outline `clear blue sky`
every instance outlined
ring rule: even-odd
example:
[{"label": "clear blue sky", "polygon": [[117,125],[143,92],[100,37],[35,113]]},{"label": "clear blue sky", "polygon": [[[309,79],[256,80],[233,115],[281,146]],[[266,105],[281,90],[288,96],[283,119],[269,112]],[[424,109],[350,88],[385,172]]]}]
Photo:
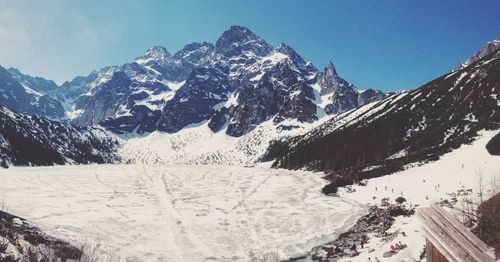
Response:
[{"label": "clear blue sky", "polygon": [[313,1],[283,0],[221,1],[199,0],[162,1],[94,0],[78,1],[50,0],[46,1],[0,0],[0,65],[17,67],[25,72],[53,79],[60,83],[104,66],[129,62],[150,46],[161,45],[173,53],[188,43],[196,41],[215,42],[219,35],[231,25],[236,24],[246,26],[272,44],[285,42],[321,69],[331,60],[342,76],[361,88],[372,87],[388,91],[417,87],[457,66],[486,42],[500,36],[500,1],[459,0],[449,1],[409,1],[404,0],[366,1]]}]

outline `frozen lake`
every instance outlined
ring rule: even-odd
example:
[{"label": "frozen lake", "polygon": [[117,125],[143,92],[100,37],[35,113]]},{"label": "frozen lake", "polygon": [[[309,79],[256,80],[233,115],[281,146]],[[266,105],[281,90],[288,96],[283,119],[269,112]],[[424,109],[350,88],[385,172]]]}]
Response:
[{"label": "frozen lake", "polygon": [[329,197],[321,194],[321,188],[327,183],[320,176],[311,173],[261,168],[250,168],[230,166],[177,166],[155,165],[90,165],[86,166],[71,166],[0,169],[0,203],[5,203],[7,211],[25,218],[48,233],[71,240],[100,243],[110,251],[129,261],[246,261],[250,252],[278,252],[282,258],[304,254],[314,246],[331,240],[354,224],[357,218],[366,212],[365,208],[345,199]]}]

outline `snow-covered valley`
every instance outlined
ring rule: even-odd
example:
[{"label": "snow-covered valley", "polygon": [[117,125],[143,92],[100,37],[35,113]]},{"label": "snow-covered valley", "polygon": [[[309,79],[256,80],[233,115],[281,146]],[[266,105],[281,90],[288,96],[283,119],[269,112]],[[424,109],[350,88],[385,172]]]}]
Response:
[{"label": "snow-covered valley", "polygon": [[350,200],[325,196],[320,191],[327,182],[319,174],[262,168],[249,168],[234,166],[196,166],[138,165],[90,165],[47,167],[18,167],[0,171],[0,203],[4,202],[7,211],[26,218],[32,223],[48,233],[74,242],[99,243],[109,252],[129,261],[246,261],[250,253],[278,252],[281,258],[297,256],[308,252],[312,247],[331,241],[354,224],[358,218],[366,213],[366,208]]},{"label": "snow-covered valley", "polygon": [[[273,124],[272,119],[263,123],[247,134],[240,137],[232,137],[223,132],[213,132],[206,121],[193,125],[173,134],[157,131],[143,135],[125,135],[120,137],[122,146],[118,151],[124,162],[142,164],[180,164],[184,165],[199,164],[222,165],[254,165],[265,152],[271,140],[286,137],[301,135],[330,119],[329,115],[324,117],[314,123],[303,123],[293,120],[287,120],[278,125]],[[288,129],[291,125],[295,128]]]},{"label": "snow-covered valley", "polygon": [[[452,198],[456,198],[453,209],[448,208],[449,212],[460,219],[459,209],[463,208],[464,200],[471,200],[475,203],[479,202],[479,192],[482,192],[482,199],[487,199],[500,191],[500,157],[489,154],[485,147],[494,135],[498,134],[498,130],[494,131],[482,131],[476,141],[469,145],[463,145],[459,148],[443,156],[437,161],[419,165],[410,165],[406,170],[382,177],[366,180],[366,186],[355,185],[340,189],[339,196],[368,205],[380,205],[382,198],[387,198],[390,203],[396,203],[395,199],[401,196],[406,199],[405,206],[427,207],[435,203],[454,202]],[[370,239],[363,249],[359,249],[360,255],[354,258],[348,258],[340,261],[365,261],[377,257],[386,261],[418,261],[425,242],[422,230],[422,224],[415,215],[408,217],[397,217],[389,233],[394,233],[392,238],[385,240],[374,237],[376,233],[369,235]],[[390,245],[399,242],[407,244],[408,248],[389,258],[383,256],[389,249]]]}]

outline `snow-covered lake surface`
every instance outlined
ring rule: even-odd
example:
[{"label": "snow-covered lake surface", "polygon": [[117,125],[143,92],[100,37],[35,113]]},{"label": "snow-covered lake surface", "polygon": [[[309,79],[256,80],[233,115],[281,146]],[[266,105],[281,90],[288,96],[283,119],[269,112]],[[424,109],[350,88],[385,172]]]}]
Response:
[{"label": "snow-covered lake surface", "polygon": [[351,227],[360,216],[366,214],[366,209],[355,202],[346,199],[330,197],[321,194],[321,189],[327,182],[317,174],[260,168],[250,168],[230,166],[178,166],[156,165],[90,165],[86,166],[72,166],[23,168],[19,167],[0,171],[0,204],[4,201],[7,211],[25,218],[48,233],[74,241],[97,242],[127,261],[246,261],[250,252],[278,252],[282,258],[304,254],[314,246],[333,240],[341,233]]}]

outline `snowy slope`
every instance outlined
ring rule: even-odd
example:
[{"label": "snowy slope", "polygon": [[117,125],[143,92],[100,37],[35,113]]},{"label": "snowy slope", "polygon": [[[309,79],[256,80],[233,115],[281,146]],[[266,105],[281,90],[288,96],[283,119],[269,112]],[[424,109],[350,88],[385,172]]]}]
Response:
[{"label": "snowy slope", "polygon": [[224,131],[213,132],[206,121],[201,123],[189,126],[176,133],[170,134],[157,131],[143,136],[135,134],[123,135],[121,141],[123,146],[117,151],[125,162],[155,164],[220,164],[251,165],[258,161],[268,147],[271,140],[303,134],[330,118],[326,116],[313,124],[306,124],[291,120],[285,121],[277,126],[270,120],[258,126],[246,135],[239,137],[234,137],[227,135]]},{"label": "snowy slope", "polygon": [[38,77],[34,77],[23,74],[18,70],[13,68],[6,69],[0,66],[0,106],[4,106],[15,112],[37,115],[47,117],[53,119],[62,119],[64,116],[64,109],[60,102],[55,99],[51,96],[51,92],[57,89],[57,85],[53,81]]},{"label": "snowy slope", "polygon": [[456,70],[456,71],[462,69],[475,62],[495,51],[499,48],[500,48],[500,38],[498,38],[488,42],[481,48],[472,56],[459,66]]},{"label": "snowy slope", "polygon": [[[468,197],[477,200],[480,181],[480,176],[485,190],[484,199],[500,191],[500,156],[489,155],[485,147],[487,142],[500,131],[481,131],[479,138],[470,145],[465,145],[443,156],[437,161],[414,167],[409,166],[408,169],[386,176],[367,180],[367,186],[354,185],[350,187],[356,192],[349,192],[344,188],[339,191],[340,196],[368,205],[379,204],[381,199],[387,197],[391,203],[401,195],[414,205],[425,207],[437,202],[456,196],[459,202],[465,197],[457,194],[459,189],[472,189],[472,193]],[[382,258],[382,254],[389,250],[390,245],[399,241],[408,244],[409,248],[402,251],[388,260],[386,257],[383,261],[417,261],[425,241],[422,234],[420,221],[414,216],[405,218],[398,217],[396,224],[391,228],[391,232],[399,230],[404,232],[409,236],[405,237],[400,235],[390,242],[382,242],[375,238],[366,245],[359,257],[346,259],[344,261],[367,261],[368,257],[375,257]],[[377,251],[370,253],[366,252],[373,248]]]},{"label": "snowy slope", "polygon": [[13,112],[4,107],[0,106],[0,164],[3,166],[12,165],[47,165],[62,164],[115,163],[121,161],[116,152],[119,145],[118,141],[111,134],[101,127],[95,127],[77,128],[68,124],[49,120],[43,117],[27,115]]},{"label": "snowy slope", "polygon": [[353,201],[322,195],[321,188],[327,183],[320,176],[311,173],[259,168],[248,168],[233,166],[178,166],[156,165],[96,165],[92,166],[71,166],[28,168],[17,167],[7,170],[0,170],[0,202],[6,203],[8,211],[26,218],[49,234],[75,241],[98,242],[110,252],[120,255],[123,261],[247,261],[250,252],[278,252],[282,258],[297,256],[305,253],[315,246],[335,239],[338,234],[346,230],[367,210]]}]

